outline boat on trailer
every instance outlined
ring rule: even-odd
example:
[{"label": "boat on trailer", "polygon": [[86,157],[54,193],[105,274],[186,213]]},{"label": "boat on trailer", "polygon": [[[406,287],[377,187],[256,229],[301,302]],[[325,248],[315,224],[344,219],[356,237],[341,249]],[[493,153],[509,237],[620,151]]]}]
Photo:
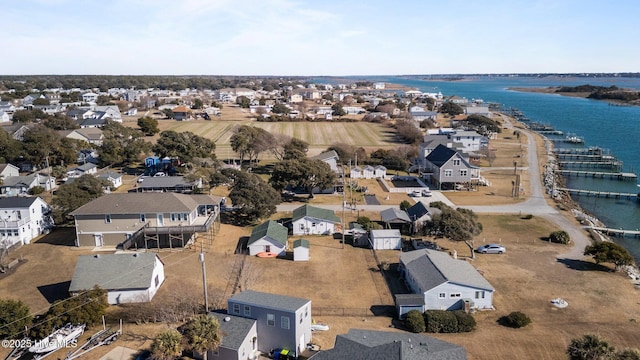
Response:
[{"label": "boat on trailer", "polygon": [[85,324],[76,325],[72,324],[68,324],[63,327],[58,329],[48,336],[40,340],[35,342],[33,346],[29,347],[29,353],[40,354],[49,353],[64,347],[72,346],[77,339],[79,337],[83,334],[86,326]]}]

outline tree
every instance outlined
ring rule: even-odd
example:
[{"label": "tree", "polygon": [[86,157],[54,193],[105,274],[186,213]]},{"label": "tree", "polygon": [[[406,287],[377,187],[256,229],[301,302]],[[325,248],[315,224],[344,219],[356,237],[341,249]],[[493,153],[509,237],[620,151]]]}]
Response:
[{"label": "tree", "polygon": [[451,116],[463,114],[464,112],[463,108],[459,105],[455,103],[450,101],[445,101],[441,106],[439,110],[441,113],[445,113],[451,115]]},{"label": "tree", "polygon": [[163,109],[162,111],[166,117],[168,119],[172,119],[174,118],[174,114],[172,109]]},{"label": "tree", "polygon": [[229,198],[236,209],[237,214],[245,217],[246,221],[252,222],[258,219],[270,216],[276,212],[276,205],[280,203],[281,196],[276,190],[257,175],[248,173],[241,171],[230,169],[225,171],[231,184]]},{"label": "tree", "polygon": [[198,98],[196,98],[192,107],[192,109],[202,109],[204,104],[202,100]]},{"label": "tree", "polygon": [[290,113],[291,111],[291,109],[287,107],[287,106],[283,104],[278,103],[274,105],[271,111],[276,114],[284,114],[286,115]]},{"label": "tree", "polygon": [[417,310],[412,310],[407,313],[405,319],[405,325],[410,332],[417,333],[423,332],[426,330],[424,318],[423,314]]},{"label": "tree", "polygon": [[335,103],[331,108],[333,112],[333,115],[340,117],[346,115],[346,113],[340,103]]},{"label": "tree", "polygon": [[609,262],[615,264],[616,270],[620,270],[624,266],[633,264],[634,260],[630,253],[623,247],[613,242],[607,241],[603,241],[592,245],[587,246],[584,251],[584,256],[591,255],[598,264],[605,262]]},{"label": "tree", "polygon": [[209,139],[197,135],[191,132],[185,132],[179,133],[171,130],[161,132],[160,137],[152,149],[160,157],[175,157],[187,162],[191,162],[195,158],[206,158],[215,159],[215,144]]},{"label": "tree", "polygon": [[143,154],[150,152],[151,148],[151,144],[143,140],[143,133],[139,130],[130,127],[126,127],[119,123],[110,120],[102,129],[104,138],[102,144],[99,149],[100,160],[102,164],[107,165],[115,164],[124,166],[138,162]]},{"label": "tree", "polygon": [[236,103],[242,108],[249,108],[250,106],[251,101],[248,97],[244,96],[238,96],[236,99]]},{"label": "tree", "polygon": [[70,212],[91,201],[103,195],[105,187],[111,186],[108,181],[99,179],[91,175],[87,174],[80,177],[73,182],[61,185],[58,189],[52,202],[53,212],[53,216],[56,224],[60,224],[65,223],[71,220],[68,216]]},{"label": "tree", "polygon": [[569,234],[566,231],[562,230],[552,232],[549,236],[549,241],[551,242],[563,244],[568,244],[571,242]]},{"label": "tree", "polygon": [[7,300],[0,299],[0,339],[11,338],[17,338],[20,333],[24,331],[25,327],[31,324],[32,316],[31,318],[29,307],[20,300],[7,299]]},{"label": "tree", "polygon": [[411,203],[407,200],[403,200],[400,204],[399,206],[401,210],[405,210],[411,207]]},{"label": "tree", "polygon": [[519,311],[514,311],[507,315],[500,318],[499,321],[502,325],[507,326],[513,328],[520,328],[526,326],[531,323],[531,319],[525,314]]},{"label": "tree", "polygon": [[54,130],[70,130],[77,129],[80,127],[77,122],[70,117],[59,113],[56,113],[55,115],[46,119],[43,123],[45,126]]},{"label": "tree", "polygon": [[171,329],[159,333],[153,341],[151,345],[151,358],[155,360],[172,360],[181,355],[183,350],[182,335],[176,330]]},{"label": "tree", "polygon": [[0,131],[0,159],[3,163],[7,163],[16,159],[21,155],[22,151],[22,143],[19,141],[14,139],[8,132],[4,131]]},{"label": "tree", "polygon": [[396,130],[398,135],[404,139],[407,143],[412,144],[417,144],[421,142],[423,138],[423,134],[421,130],[412,123],[408,121],[401,121],[399,120],[396,125]]},{"label": "tree", "polygon": [[236,129],[235,133],[231,136],[230,141],[232,149],[240,155],[241,164],[244,160],[247,156],[250,163],[254,159],[257,161],[259,154],[270,149],[274,146],[275,140],[274,136],[267,131],[261,128],[246,125],[242,125]]},{"label": "tree", "polygon": [[291,138],[289,143],[285,144],[283,150],[284,155],[283,156],[283,160],[289,160],[302,159],[306,158],[306,155],[309,147],[308,143],[302,140],[295,138]]},{"label": "tree", "polygon": [[573,339],[567,349],[567,353],[570,360],[601,360],[614,359],[616,358],[615,347],[609,344],[608,342],[596,335],[587,334],[578,339]]},{"label": "tree", "polygon": [[325,189],[333,186],[336,180],[336,175],[331,169],[329,165],[321,160],[304,158],[299,160],[286,160],[275,164],[272,175],[270,179],[270,184],[277,190],[281,191],[290,186],[296,188],[304,188],[312,199],[314,188]]},{"label": "tree", "polygon": [[640,360],[640,350],[636,349],[625,349],[623,350],[618,352],[617,357],[616,355],[616,360]]},{"label": "tree", "polygon": [[33,112],[28,110],[16,110],[13,115],[12,119],[13,123],[26,123],[35,121],[35,116]]},{"label": "tree", "polygon": [[222,336],[219,329],[219,324],[216,318],[206,315],[198,315],[185,324],[183,328],[183,333],[187,349],[203,354],[203,358],[207,360],[207,352],[216,350],[220,344]]},{"label": "tree", "polygon": [[152,136],[156,134],[160,131],[158,127],[158,122],[156,119],[146,116],[138,119],[137,124],[141,131],[147,136]]},{"label": "tree", "polygon": [[441,202],[432,202],[430,206],[441,209],[441,213],[434,215],[431,221],[426,221],[423,229],[424,235],[428,234],[445,237],[455,241],[468,241],[482,232],[482,224],[477,221],[477,216],[472,210],[461,208],[454,209]]}]

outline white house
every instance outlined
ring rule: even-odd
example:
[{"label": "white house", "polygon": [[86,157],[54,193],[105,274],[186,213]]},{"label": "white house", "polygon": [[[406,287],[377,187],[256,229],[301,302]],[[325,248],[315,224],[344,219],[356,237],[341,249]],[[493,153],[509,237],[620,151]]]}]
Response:
[{"label": "white house", "polygon": [[53,227],[53,221],[50,215],[50,207],[44,200],[39,197],[4,197],[0,199],[0,241],[0,247],[9,247],[18,244],[20,245],[29,244],[31,240],[47,231]]},{"label": "white house", "polygon": [[4,179],[4,178],[12,176],[19,176],[19,168],[14,165],[7,163],[5,164],[0,164],[0,178]]},{"label": "white house", "polygon": [[324,152],[315,156],[314,156],[310,159],[319,160],[320,160],[328,164],[333,171],[338,171],[338,163],[339,157],[336,151],[332,150],[330,151]]},{"label": "white house", "polygon": [[370,230],[370,237],[369,241],[372,248],[378,250],[398,250],[402,248],[402,240],[400,230],[396,229],[383,229],[379,230]]},{"label": "white house", "polygon": [[382,178],[386,177],[387,172],[387,168],[381,165],[378,165],[374,167],[374,178]]},{"label": "white house", "polygon": [[421,249],[400,254],[400,270],[409,289],[416,294],[424,294],[424,310],[432,309],[439,310],[478,309],[493,309],[492,301],[494,289],[490,283],[467,261],[452,258],[448,253],[440,251]]},{"label": "white house", "polygon": [[79,256],[69,290],[72,295],[77,295],[83,291],[90,290],[96,285],[107,291],[107,299],[109,304],[150,302],[165,279],[164,265],[156,253],[141,253],[135,252],[133,253],[84,255]]},{"label": "white house", "polygon": [[123,175],[115,172],[108,171],[104,173],[97,176],[97,178],[102,179],[108,181],[112,184],[112,187],[116,189],[122,185],[122,181]]},{"label": "white house", "polygon": [[300,94],[292,94],[290,97],[290,102],[293,103],[298,103],[303,101],[303,96]]},{"label": "white house", "polygon": [[28,195],[29,190],[37,186],[41,187],[46,191],[50,191],[58,187],[56,183],[55,178],[47,175],[42,175],[38,173],[33,173],[33,174],[22,176],[9,176],[5,177],[0,185],[0,194],[8,196],[21,196]]},{"label": "white house", "polygon": [[0,110],[0,123],[7,123],[11,121],[12,117],[11,115],[3,110]]},{"label": "white house", "polygon": [[99,95],[95,93],[91,92],[87,92],[87,93],[82,94],[82,101],[86,103],[95,103]]},{"label": "white house", "polygon": [[457,131],[453,134],[450,134],[449,137],[452,141],[457,143],[462,144],[461,150],[465,152],[474,152],[480,150],[483,136],[474,131]]},{"label": "white house", "polygon": [[293,242],[293,261],[309,261],[310,257],[310,244],[308,240],[302,239],[298,239]]},{"label": "white house", "polygon": [[247,243],[248,250],[250,255],[257,255],[261,253],[274,253],[278,255],[285,255],[288,233],[288,229],[282,225],[274,221],[270,220],[254,228]]},{"label": "white house", "polygon": [[324,235],[333,234],[342,221],[337,217],[332,210],[322,209],[308,205],[304,205],[294,209],[292,219],[293,235],[306,235],[310,234],[315,235]]}]

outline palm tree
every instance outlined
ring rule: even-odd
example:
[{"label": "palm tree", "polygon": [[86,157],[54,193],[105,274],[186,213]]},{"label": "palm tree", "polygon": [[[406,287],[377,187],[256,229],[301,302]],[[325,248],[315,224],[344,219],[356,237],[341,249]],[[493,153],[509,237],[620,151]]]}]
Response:
[{"label": "palm tree", "polygon": [[207,352],[216,350],[220,344],[221,340],[221,334],[219,330],[219,324],[216,318],[206,315],[198,315],[185,324],[183,328],[183,333],[187,348],[197,352],[203,354],[203,359],[207,360]]},{"label": "palm tree", "polygon": [[155,360],[172,360],[181,355],[183,350],[182,341],[182,335],[176,330],[171,329],[158,334],[151,345],[151,357]]},{"label": "palm tree", "polygon": [[615,347],[609,344],[606,340],[602,339],[596,335],[586,334],[581,338],[572,340],[567,350],[570,360],[604,360],[615,359],[616,357]]}]

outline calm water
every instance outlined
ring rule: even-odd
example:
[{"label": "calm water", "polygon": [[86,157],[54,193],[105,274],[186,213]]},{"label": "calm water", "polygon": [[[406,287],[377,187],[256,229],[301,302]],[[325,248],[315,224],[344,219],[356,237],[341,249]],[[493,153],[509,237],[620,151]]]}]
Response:
[{"label": "calm water", "polygon": [[[506,107],[514,107],[519,109],[532,121],[549,124],[565,133],[572,133],[585,138],[585,146],[600,146],[623,162],[623,171],[640,174],[640,106],[628,107],[612,106],[605,102],[580,98],[567,97],[551,94],[520,92],[507,90],[511,87],[525,87],[572,86],[586,84],[609,86],[614,85],[624,88],[640,89],[640,79],[602,78],[597,79],[548,77],[544,78],[500,78],[482,77],[461,81],[431,81],[415,80],[398,77],[377,77],[373,81],[384,81],[414,87],[425,92],[442,92],[444,96],[456,95],[470,99],[477,98],[489,102],[499,103]],[[618,200],[582,196],[575,198],[585,210],[593,214],[610,227],[629,229],[640,229],[640,202],[633,200]],[[572,177],[568,179],[567,187],[574,188],[633,193],[638,193],[640,189],[634,180],[630,182]],[[615,240],[632,252],[637,261],[640,260],[640,239],[627,238]],[[561,143],[558,147],[567,147]]]}]

